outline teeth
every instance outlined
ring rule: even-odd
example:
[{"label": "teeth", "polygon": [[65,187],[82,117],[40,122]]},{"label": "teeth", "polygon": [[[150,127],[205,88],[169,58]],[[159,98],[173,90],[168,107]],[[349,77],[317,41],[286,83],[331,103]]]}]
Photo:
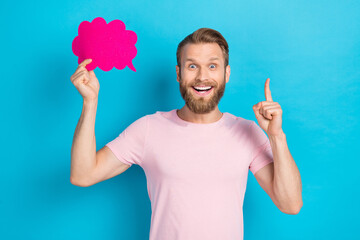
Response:
[{"label": "teeth", "polygon": [[197,90],[207,90],[211,89],[211,86],[207,87],[193,87]]}]

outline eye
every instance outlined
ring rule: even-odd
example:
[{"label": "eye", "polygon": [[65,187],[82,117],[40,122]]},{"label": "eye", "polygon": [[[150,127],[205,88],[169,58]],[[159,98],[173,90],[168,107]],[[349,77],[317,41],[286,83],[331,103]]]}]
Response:
[{"label": "eye", "polygon": [[210,67],[213,66],[214,66],[215,69],[216,65],[215,64],[211,64]]},{"label": "eye", "polygon": [[189,66],[191,69],[191,66],[196,66],[194,64],[190,64]]}]

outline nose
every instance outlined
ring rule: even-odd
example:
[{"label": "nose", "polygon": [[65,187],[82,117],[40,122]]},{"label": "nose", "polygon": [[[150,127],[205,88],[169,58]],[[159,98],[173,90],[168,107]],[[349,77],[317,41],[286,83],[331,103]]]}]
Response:
[{"label": "nose", "polygon": [[207,80],[209,79],[208,74],[208,73],[207,69],[203,68],[204,67],[199,67],[198,73],[197,76],[197,80],[202,81]]}]

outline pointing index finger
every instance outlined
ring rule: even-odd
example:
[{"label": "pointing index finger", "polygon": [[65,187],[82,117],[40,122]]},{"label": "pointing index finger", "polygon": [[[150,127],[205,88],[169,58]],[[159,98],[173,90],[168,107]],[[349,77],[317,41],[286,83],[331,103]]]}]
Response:
[{"label": "pointing index finger", "polygon": [[273,101],[272,98],[270,88],[269,86],[270,82],[270,78],[268,78],[265,83],[265,95],[266,101]]}]

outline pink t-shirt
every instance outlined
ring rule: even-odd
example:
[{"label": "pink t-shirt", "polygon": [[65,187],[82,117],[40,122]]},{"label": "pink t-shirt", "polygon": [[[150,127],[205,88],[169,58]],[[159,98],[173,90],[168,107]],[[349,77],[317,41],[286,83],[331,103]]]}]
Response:
[{"label": "pink t-shirt", "polygon": [[269,140],[266,134],[255,122],[224,112],[222,118],[215,122],[206,124],[192,123],[179,118],[175,109],[167,112],[157,112],[140,118],[127,127],[121,134],[112,141],[106,144],[120,161],[129,165],[137,164],[143,168],[147,181],[147,187],[152,209],[150,232],[150,240],[197,240],[201,239],[212,240],[243,240],[243,201],[246,188],[249,169],[255,174],[258,170],[274,161]]}]

